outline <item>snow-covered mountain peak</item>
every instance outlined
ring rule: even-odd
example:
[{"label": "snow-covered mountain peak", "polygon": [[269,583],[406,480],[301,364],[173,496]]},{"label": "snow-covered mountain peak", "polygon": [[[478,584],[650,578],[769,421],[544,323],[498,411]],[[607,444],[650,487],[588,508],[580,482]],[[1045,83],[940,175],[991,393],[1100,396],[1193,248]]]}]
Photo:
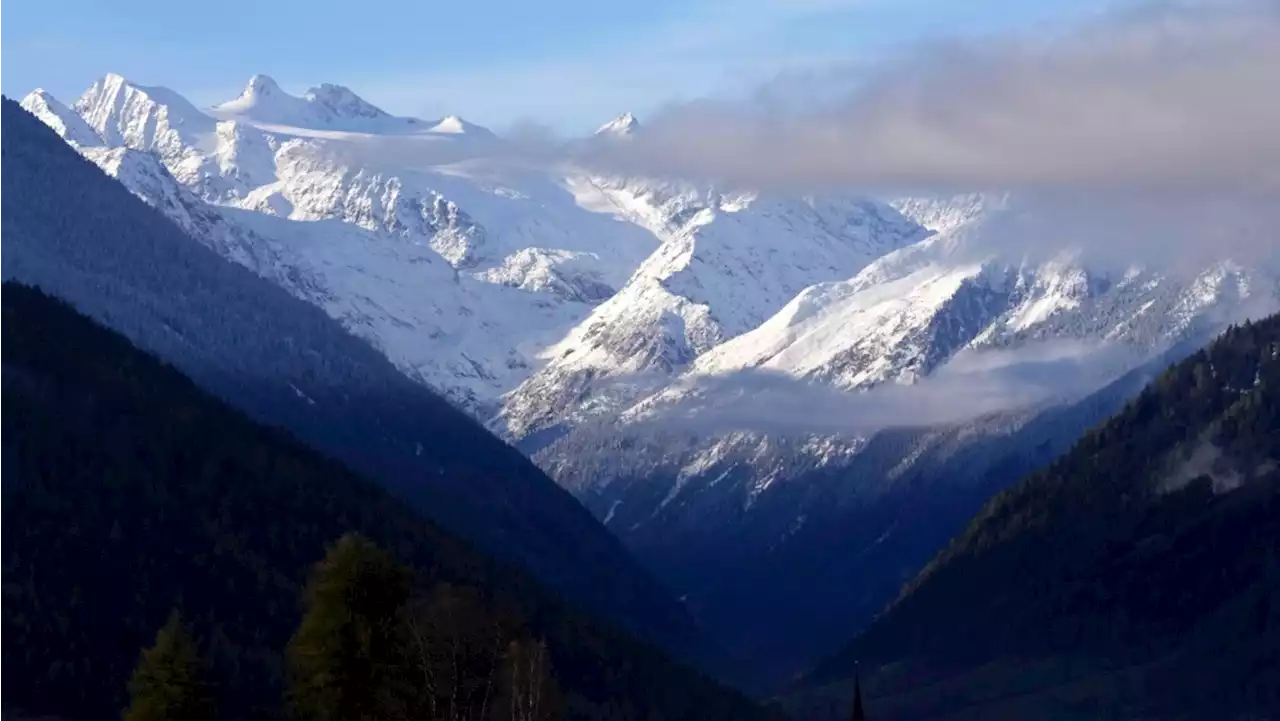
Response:
[{"label": "snow-covered mountain peak", "polygon": [[442,134],[478,136],[488,137],[494,135],[488,129],[465,120],[457,115],[447,115],[430,128],[430,132]]},{"label": "snow-covered mountain peak", "polygon": [[198,144],[201,134],[213,132],[215,123],[179,94],[165,87],[138,85],[115,73],[108,73],[97,81],[78,99],[73,108],[107,145],[121,145],[150,150],[156,144]]},{"label": "snow-covered mountain peak", "polygon": [[392,118],[390,114],[362,99],[346,86],[325,83],[309,89],[303,95],[304,100],[318,105],[330,111],[335,118],[355,119],[360,118],[383,119]]},{"label": "snow-covered mountain peak", "polygon": [[123,147],[155,154],[173,176],[203,196],[221,196],[227,191],[218,174],[211,166],[213,162],[204,151],[216,142],[216,121],[201,112],[181,95],[164,87],[139,85],[111,72],[98,80],[79,98],[72,108],[100,141],[87,144],[92,146]]},{"label": "snow-covered mountain peak", "polygon": [[120,93],[133,84],[120,74],[109,72],[94,82],[81,96],[75,105],[77,109],[82,106],[104,97],[111,97]]},{"label": "snow-covered mountain peak", "polygon": [[240,98],[253,99],[260,97],[268,97],[277,94],[283,94],[283,91],[275,80],[270,76],[263,74],[255,74],[250,78],[240,96]]},{"label": "snow-covered mountain peak", "polygon": [[[208,114],[221,120],[232,120],[258,126],[270,132],[335,139],[328,131],[349,132],[384,135],[411,135],[424,134],[492,138],[494,133],[452,114],[437,121],[392,115],[361,97],[348,87],[331,83],[325,83],[309,88],[300,97],[288,93],[271,77],[259,74],[252,77],[242,92],[235,98],[209,109]],[[303,131],[324,131],[317,134]]]},{"label": "snow-covered mountain peak", "polygon": [[[108,73],[94,83],[81,96],[73,106],[75,110],[83,115],[87,115],[116,103],[127,102],[132,98],[144,98],[155,104],[170,107],[170,116],[177,120],[197,119],[209,120],[196,107],[180,94],[166,87],[142,85],[131,81],[116,73]],[[92,118],[85,117],[92,124]]]},{"label": "snow-covered mountain peak", "polygon": [[31,113],[44,123],[50,127],[69,143],[77,147],[88,147],[102,145],[102,140],[94,130],[75,112],[40,87],[27,95],[20,104],[23,109]]},{"label": "snow-covered mountain peak", "polygon": [[640,127],[639,122],[631,112],[625,112],[600,127],[595,133],[596,136],[609,137],[619,137],[619,138],[632,136]]},{"label": "snow-covered mountain peak", "polygon": [[216,106],[209,111],[211,115],[224,120],[237,120],[254,124],[292,127],[316,130],[333,130],[363,132],[404,132],[416,129],[421,120],[395,117],[363,99],[344,86],[326,83],[309,89],[300,97],[292,95],[282,89],[276,81],[267,75],[258,74],[253,76],[239,96]]},{"label": "snow-covered mountain peak", "polygon": [[213,107],[213,112],[220,117],[258,122],[305,126],[309,119],[305,100],[286,93],[271,76],[256,74],[249,79],[243,91],[236,98]]}]

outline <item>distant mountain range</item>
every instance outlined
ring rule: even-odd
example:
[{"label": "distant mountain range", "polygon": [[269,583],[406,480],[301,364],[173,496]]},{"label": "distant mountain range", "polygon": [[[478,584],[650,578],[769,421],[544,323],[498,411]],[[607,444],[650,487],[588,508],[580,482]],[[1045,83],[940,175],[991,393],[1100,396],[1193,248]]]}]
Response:
[{"label": "distant mountain range", "polygon": [[[987,497],[1043,462],[1124,401],[1123,383],[1088,413],[1066,410],[1134,370],[1150,371],[1233,322],[1280,308],[1280,262],[1244,263],[1226,256],[1173,272],[1156,263],[1102,264],[1077,250],[1067,229],[1055,228],[1053,246],[1022,254],[1010,250],[1037,242],[1036,228],[1064,217],[1041,198],[997,192],[948,197],[789,196],[661,178],[623,177],[569,162],[523,163],[513,142],[459,118],[422,119],[393,117],[341,86],[323,85],[295,97],[260,75],[234,100],[201,111],[174,92],[107,75],[69,107],[36,90],[22,104],[90,159],[205,245],[317,307],[379,350],[407,377],[426,384],[518,447],[585,504],[720,641],[761,673],[752,682],[771,687],[855,633]],[[603,126],[591,142],[624,142],[646,131],[633,115],[624,114]]]}]

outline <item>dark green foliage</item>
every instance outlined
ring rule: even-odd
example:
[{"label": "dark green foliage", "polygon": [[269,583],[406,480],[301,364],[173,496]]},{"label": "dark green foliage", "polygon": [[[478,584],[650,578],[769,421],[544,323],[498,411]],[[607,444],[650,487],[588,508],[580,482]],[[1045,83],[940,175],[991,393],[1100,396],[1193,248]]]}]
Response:
[{"label": "dark green foliage", "polygon": [[289,674],[289,701],[296,717],[313,721],[375,721],[400,717],[397,701],[398,679],[403,662],[400,645],[399,616],[409,597],[411,572],[391,559],[389,555],[359,535],[347,534],[337,541],[314,572],[306,588],[306,609],[299,629],[289,642],[286,657]]},{"label": "dark green foliage", "polygon": [[6,705],[83,721],[114,717],[125,704],[124,691],[137,654],[176,605],[206,648],[225,718],[247,719],[275,713],[285,686],[281,652],[301,620],[299,602],[308,571],[333,541],[349,531],[360,533],[415,570],[421,588],[447,582],[473,587],[490,605],[515,607],[536,636],[545,637],[568,700],[571,718],[605,718],[610,709],[630,705],[632,719],[656,714],[666,719],[760,718],[761,712],[746,700],[568,606],[517,570],[495,563],[429,522],[379,488],[279,431],[254,423],[204,392],[182,375],[38,290],[6,284],[3,290],[3,581],[3,667]]},{"label": "dark green foliage", "polygon": [[123,716],[123,721],[212,721],[215,717],[212,697],[208,684],[205,665],[190,634],[178,612],[174,610],[165,626],[157,633],[154,646],[145,650],[129,684],[130,704]]},{"label": "dark green foliage", "polygon": [[[812,681],[827,682],[848,673],[855,658],[883,663],[910,660],[917,668],[931,667],[930,681],[971,676],[986,663],[1010,663],[1029,668],[1031,659],[1061,660],[1039,679],[1017,676],[1031,685],[1018,693],[1070,686],[1081,719],[1116,713],[1123,718],[1226,719],[1238,714],[1280,708],[1280,426],[1280,316],[1228,329],[1218,340],[1162,375],[1108,422],[1085,435],[1068,454],[993,499],[850,648],[815,671]],[[1059,675],[1067,659],[1076,670]]]}]

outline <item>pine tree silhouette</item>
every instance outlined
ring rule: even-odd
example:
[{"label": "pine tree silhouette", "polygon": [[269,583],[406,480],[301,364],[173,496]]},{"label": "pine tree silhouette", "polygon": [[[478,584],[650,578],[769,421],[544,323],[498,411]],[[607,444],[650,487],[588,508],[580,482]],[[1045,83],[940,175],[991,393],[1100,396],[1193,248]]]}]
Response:
[{"label": "pine tree silhouette", "polygon": [[206,678],[206,669],[195,643],[176,609],[171,613],[165,626],[161,628],[152,647],[145,650],[129,684],[130,704],[123,716],[124,721],[212,721],[215,717],[212,698]]},{"label": "pine tree silhouette", "polygon": [[855,664],[854,684],[855,682],[853,706],[851,721],[866,721],[866,718],[863,706],[862,695],[860,681],[860,668]]},{"label": "pine tree silhouette", "polygon": [[286,652],[290,676],[289,699],[296,716],[314,721],[356,721],[392,718],[402,698],[399,687],[401,671],[400,644],[397,634],[399,613],[409,598],[411,573],[374,544],[358,534],[347,534],[338,540],[315,569],[306,591],[306,613]]}]

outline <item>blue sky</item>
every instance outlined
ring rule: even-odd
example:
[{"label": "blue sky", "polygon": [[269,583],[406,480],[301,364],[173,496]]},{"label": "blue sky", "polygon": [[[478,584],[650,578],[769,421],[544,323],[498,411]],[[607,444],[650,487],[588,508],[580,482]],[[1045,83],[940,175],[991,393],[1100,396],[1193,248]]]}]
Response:
[{"label": "blue sky", "polygon": [[645,0],[639,3],[604,0],[462,0],[446,3],[403,0],[357,3],[341,0],[222,0],[216,3],[187,3],[170,0],[9,0],[2,28],[3,94],[17,98],[40,86],[69,103],[100,74],[117,71],[137,83],[170,86],[201,106],[234,97],[252,73],[267,73],[295,94],[323,81],[343,84],[391,112],[429,117],[455,113],[499,130],[529,120],[566,132],[587,131],[626,109],[643,116],[670,101],[741,94],[783,72],[874,60],[900,49],[937,38],[1048,31],[1062,27],[1108,4],[1103,0]]}]

